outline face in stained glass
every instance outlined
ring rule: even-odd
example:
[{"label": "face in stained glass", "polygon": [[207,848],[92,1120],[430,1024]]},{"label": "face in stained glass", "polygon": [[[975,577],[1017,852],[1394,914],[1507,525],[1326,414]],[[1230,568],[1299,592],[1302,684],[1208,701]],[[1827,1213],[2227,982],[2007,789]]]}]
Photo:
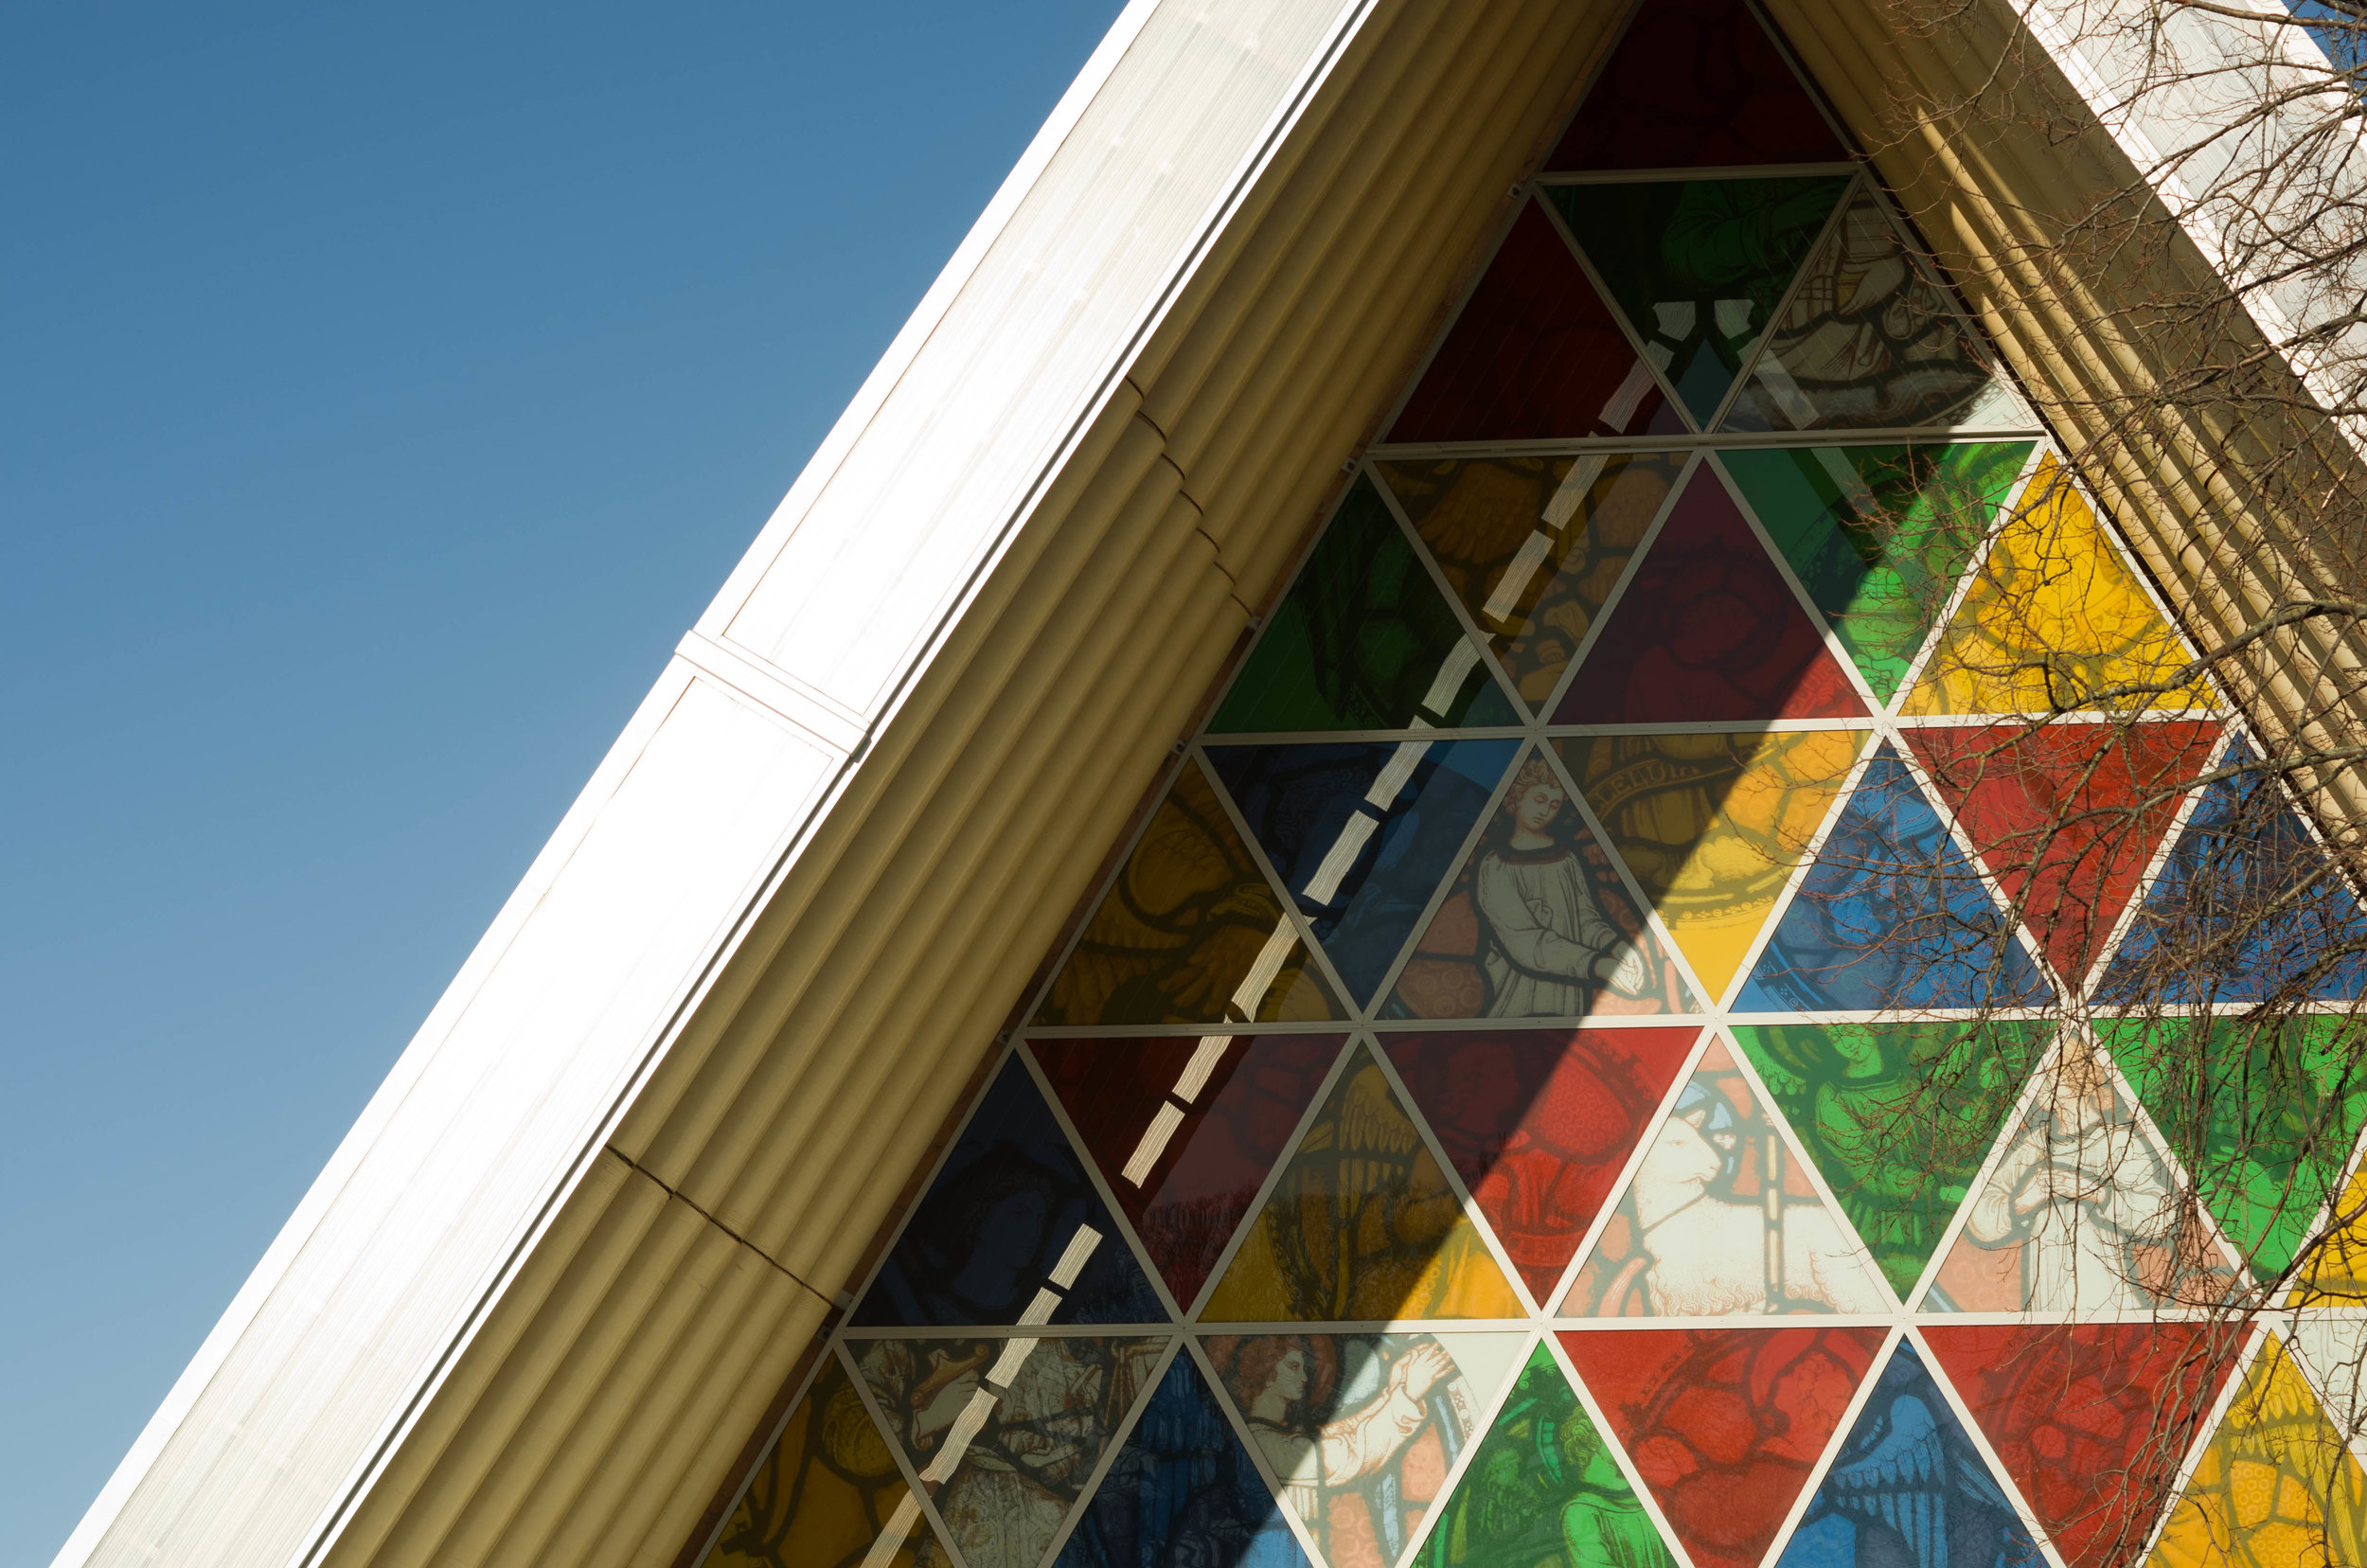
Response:
[{"label": "face in stained glass", "polygon": [[1518,1018],[1639,1015],[1684,1010],[1688,992],[1571,802],[1566,785],[1542,757],[1533,753],[1520,766],[1440,908],[1416,941],[1385,1010],[1390,1017]]},{"label": "face in stained glass", "polygon": [[1429,1511],[1442,1497],[1451,1467],[1481,1428],[1487,1407],[1509,1374],[1525,1340],[1522,1334],[1374,1334],[1215,1336],[1203,1342],[1209,1360],[1289,1506],[1314,1538],[1330,1566],[1400,1563]]}]

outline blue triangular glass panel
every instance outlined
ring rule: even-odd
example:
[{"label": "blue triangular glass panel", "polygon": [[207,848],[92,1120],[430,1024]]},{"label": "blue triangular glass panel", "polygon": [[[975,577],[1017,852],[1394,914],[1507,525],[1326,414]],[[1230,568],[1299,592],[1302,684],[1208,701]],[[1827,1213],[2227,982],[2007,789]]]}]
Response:
[{"label": "blue triangular glass panel", "polygon": [[[2099,990],[2101,1001],[2185,1004],[2358,999],[2367,992],[2367,918],[2325,850],[2317,844],[2269,775],[2257,772],[2208,784],[2133,920]],[[2238,739],[2221,766],[2245,767],[2258,760],[2250,744]]]},{"label": "blue triangular glass panel", "polygon": [[1438,885],[1450,874],[1468,831],[1511,761],[1519,742],[1507,739],[1210,747],[1209,761],[1240,810],[1249,828],[1358,1001],[1365,1001],[1381,981]]},{"label": "blue triangular glass panel", "polygon": [[1779,1560],[1776,1568],[1853,1568],[1871,1562],[1923,1565],[1979,1564],[1983,1568],[2034,1567],[2043,1559],[2019,1513],[1913,1347],[1902,1343],[1881,1374]]},{"label": "blue triangular glass panel", "polygon": [[1015,1326],[1042,1292],[1058,1299],[1050,1323],[1153,1323],[1167,1318],[1119,1228],[1023,1063],[1015,1055],[1000,1070],[951,1153],[920,1200],[880,1273],[848,1321],[857,1327]]},{"label": "blue triangular glass panel", "polygon": [[1871,1010],[1883,1008],[2030,1005],[2046,998],[2045,981],[1893,747],[1883,743],[1785,913],[1735,1006],[1740,1010]]},{"label": "blue triangular glass panel", "polygon": [[1238,1436],[1217,1404],[1189,1353],[1178,1353],[1055,1562],[1055,1568],[1159,1568],[1163,1565],[1206,1565],[1210,1568],[1308,1568],[1308,1559]]}]

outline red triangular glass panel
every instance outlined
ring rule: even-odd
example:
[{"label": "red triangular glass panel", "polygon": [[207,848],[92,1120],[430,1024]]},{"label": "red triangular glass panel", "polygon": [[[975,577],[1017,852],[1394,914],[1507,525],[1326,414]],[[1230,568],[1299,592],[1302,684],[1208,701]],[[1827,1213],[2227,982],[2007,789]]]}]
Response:
[{"label": "red triangular glass panel", "polygon": [[1392,442],[1543,438],[1668,432],[1683,428],[1654,380],[1540,205],[1533,201],[1524,208],[1388,434]]},{"label": "red triangular glass panel", "polygon": [[1586,1228],[1600,1210],[1700,1034],[1693,1028],[1626,1028],[1383,1036],[1387,1054],[1456,1171],[1538,1301],[1549,1301]]},{"label": "red triangular glass panel", "polygon": [[1757,1568],[1869,1369],[1887,1331],[1879,1327],[1575,1331],[1557,1336],[1697,1568]]},{"label": "red triangular glass panel", "polygon": [[2221,727],[2215,722],[2177,722],[2002,724],[1907,732],[1909,743],[1968,833],[1978,854],[2010,898],[2023,900],[2023,918],[2060,975],[2076,985],[2128,901],[2178,811],[2187,782],[2202,773]]},{"label": "red triangular glass panel", "polygon": [[1743,0],[1645,0],[1545,169],[1552,170],[1721,167],[1840,161],[1850,156]]},{"label": "red triangular glass panel", "polygon": [[2244,1342],[2241,1328],[2199,1323],[2151,1322],[2111,1325],[2026,1325],[1926,1327],[1923,1337],[2070,1568],[2108,1568],[2140,1544],[2169,1497],[2182,1458],[2192,1447]]},{"label": "red triangular glass panel", "polygon": [[1178,1302],[1188,1308],[1298,1123],[1344,1042],[1336,1036],[1211,1036],[1193,1038],[1033,1041],[1030,1045],[1084,1143]]},{"label": "red triangular glass panel", "polygon": [[1686,721],[1712,722],[1863,716],[1865,708],[1786,579],[1750,527],[1715,469],[1698,467],[1594,639],[1553,722],[1582,724]]}]

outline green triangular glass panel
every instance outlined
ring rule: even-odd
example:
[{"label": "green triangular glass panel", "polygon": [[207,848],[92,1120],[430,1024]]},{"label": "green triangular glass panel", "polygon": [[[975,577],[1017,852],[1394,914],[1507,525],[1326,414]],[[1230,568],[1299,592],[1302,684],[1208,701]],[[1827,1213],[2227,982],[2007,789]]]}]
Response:
[{"label": "green triangular glass panel", "polygon": [[2337,1189],[2367,1109],[2367,1033],[2352,1015],[2316,1015],[2261,1019],[2159,1018],[2104,1025],[2106,1042],[2224,1233],[2266,1280],[2288,1268],[2328,1197]]},{"label": "green triangular glass panel", "polygon": [[1369,478],[1360,477],[1335,514],[1290,592],[1276,609],[1209,727],[1219,734],[1409,727],[1417,719],[1425,724],[1507,724],[1521,722],[1490,676],[1485,652],[1468,635]]},{"label": "green triangular glass panel", "polygon": [[1675,1568],[1668,1548],[1545,1345],[1537,1345],[1495,1420],[1445,1506],[1421,1560],[1427,1568]]},{"label": "green triangular glass panel", "polygon": [[1727,452],[1719,454],[1750,506],[1878,697],[1887,703],[1903,680],[1962,571],[2006,500],[2032,447],[2026,440],[1910,447],[1902,445]]},{"label": "green triangular glass panel", "polygon": [[2029,428],[2035,417],[1997,369],[1983,339],[1869,189],[1860,188],[1844,216],[1807,263],[1801,286],[1771,330],[1767,347],[1720,427],[1731,430],[1890,429],[1929,426],[1983,429]]},{"label": "green triangular glass panel", "polygon": [[1993,1022],[1876,1025],[1854,1024],[1735,1026],[1734,1033],[1806,1155],[1813,1161],[1886,1276],[1902,1298],[1911,1293],[1992,1146],[2050,1032],[2040,1023]]},{"label": "green triangular glass panel", "polygon": [[1848,185],[1847,175],[1566,186],[1550,187],[1550,195],[1630,324],[1699,424],[1709,422],[1779,306]]}]

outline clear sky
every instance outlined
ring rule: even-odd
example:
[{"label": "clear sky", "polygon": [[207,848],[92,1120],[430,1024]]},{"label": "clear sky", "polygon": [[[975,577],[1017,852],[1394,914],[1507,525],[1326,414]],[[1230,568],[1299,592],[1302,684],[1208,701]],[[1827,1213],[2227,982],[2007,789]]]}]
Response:
[{"label": "clear sky", "polygon": [[0,10],[0,1563],[45,1563],[163,1396],[666,661],[1118,10],[1120,0],[985,0],[883,7],[725,0],[687,5],[70,5],[35,0]]}]

